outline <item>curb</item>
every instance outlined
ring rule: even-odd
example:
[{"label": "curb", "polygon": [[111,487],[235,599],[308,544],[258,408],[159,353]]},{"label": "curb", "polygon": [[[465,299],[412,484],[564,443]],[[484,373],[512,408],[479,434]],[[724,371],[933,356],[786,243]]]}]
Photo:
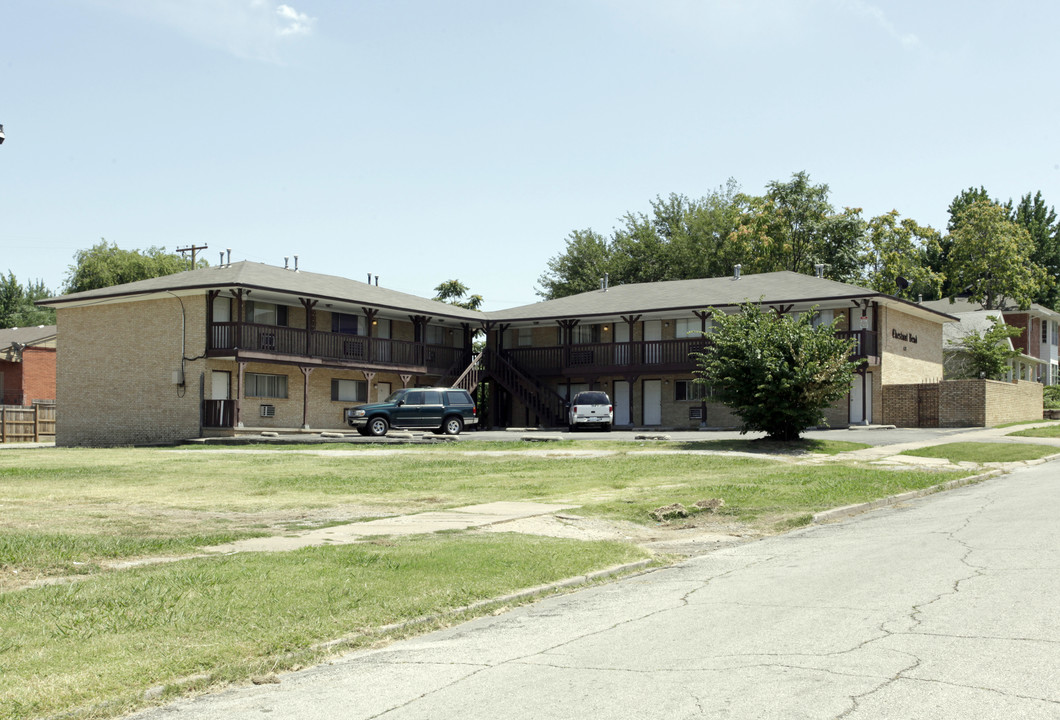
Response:
[{"label": "curb", "polygon": [[980,482],[991,477],[1003,474],[1007,472],[999,469],[953,480],[934,486],[857,504],[835,508],[814,514],[812,522],[818,524],[844,517],[852,516],[875,509],[894,505],[903,502],[963,486]]},{"label": "curb", "polygon": [[400,622],[373,628],[363,633],[312,645],[310,650],[329,650],[339,648],[367,635],[380,635],[438,621],[447,617],[454,617],[467,612],[473,612],[487,607],[526,600],[558,590],[583,586],[602,579],[643,569],[653,565],[656,561],[650,558],[560,580],[497,597],[485,599],[477,602],[432,615],[423,616]]}]

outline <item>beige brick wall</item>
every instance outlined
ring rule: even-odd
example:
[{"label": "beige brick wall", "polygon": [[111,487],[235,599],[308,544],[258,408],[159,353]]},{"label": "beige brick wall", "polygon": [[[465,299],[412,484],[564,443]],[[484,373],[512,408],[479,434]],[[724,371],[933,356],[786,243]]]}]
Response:
[{"label": "beige brick wall", "polygon": [[[943,378],[942,349],[942,324],[919,318],[892,308],[880,307],[880,347],[881,353],[880,380],[883,385],[934,382]],[[895,337],[896,333],[907,337]],[[916,342],[911,341],[915,335]]]},{"label": "beige brick wall", "polygon": [[[59,308],[56,318],[61,339],[57,353],[57,444],[62,446],[166,443],[197,436],[199,427],[199,382],[206,365],[204,360],[185,362],[185,388],[173,384],[171,375],[181,367],[181,303],[175,298],[77,308]],[[205,298],[183,298],[186,315],[184,354],[189,357],[202,355],[205,345]]]},{"label": "beige brick wall", "polygon": [[[938,418],[940,427],[991,427],[1010,422],[1042,419],[1042,384],[1026,381],[1012,383],[978,379],[962,380],[948,380],[938,383]],[[920,414],[919,386],[915,384],[902,385],[890,385],[885,388],[887,398],[883,422],[901,427],[918,427]]]}]

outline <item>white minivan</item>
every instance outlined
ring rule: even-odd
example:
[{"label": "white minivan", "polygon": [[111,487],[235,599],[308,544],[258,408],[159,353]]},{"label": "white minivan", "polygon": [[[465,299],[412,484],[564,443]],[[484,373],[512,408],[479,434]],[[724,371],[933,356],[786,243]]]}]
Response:
[{"label": "white minivan", "polygon": [[613,423],[613,406],[607,394],[601,391],[585,391],[576,394],[570,405],[569,412],[569,430],[573,432],[580,427],[597,427],[604,431],[610,431]]}]

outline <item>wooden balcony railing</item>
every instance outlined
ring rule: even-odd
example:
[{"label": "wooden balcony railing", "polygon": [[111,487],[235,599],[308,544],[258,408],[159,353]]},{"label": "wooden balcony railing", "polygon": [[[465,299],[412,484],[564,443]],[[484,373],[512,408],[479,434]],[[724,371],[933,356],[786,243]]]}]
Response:
[{"label": "wooden balcony railing", "polygon": [[[689,372],[695,368],[695,360],[689,355],[703,350],[710,339],[696,337],[672,340],[602,343],[510,349],[503,353],[526,372],[538,375],[557,375],[602,374],[652,371],[661,372]],[[855,339],[855,343],[852,359],[870,359],[878,357],[878,332],[865,330],[837,332],[837,336]]]},{"label": "wooden balcony railing", "polygon": [[315,358],[343,362],[400,368],[422,368],[445,371],[463,358],[464,350],[460,348],[397,340],[258,324],[230,322],[214,322],[210,328],[210,352],[242,350],[250,352]]}]

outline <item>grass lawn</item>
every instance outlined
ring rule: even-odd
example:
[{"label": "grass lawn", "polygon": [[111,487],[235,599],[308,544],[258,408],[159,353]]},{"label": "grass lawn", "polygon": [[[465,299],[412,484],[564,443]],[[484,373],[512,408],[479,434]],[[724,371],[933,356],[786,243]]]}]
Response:
[{"label": "grass lawn", "polygon": [[[370,629],[418,616],[439,613],[482,599],[644,557],[646,553],[630,544],[565,540],[510,534],[448,533],[285,552],[200,558],[117,571],[105,569],[108,559],[190,555],[197,547],[238,538],[505,499],[556,502],[578,506],[577,514],[654,524],[648,513],[658,506],[718,497],[726,501],[718,516],[702,515],[695,522],[741,523],[751,531],[772,532],[807,523],[815,511],[942,483],[963,473],[884,469],[840,461],[805,465],[753,441],[676,444],[578,441],[564,444],[505,443],[417,448],[382,454],[378,446],[335,446],[233,451],[204,449],[25,449],[0,452],[0,678],[0,718],[33,718],[73,711],[72,716],[115,716],[139,705],[145,688],[204,673],[198,684],[228,681],[320,660],[312,644],[346,636],[372,638]],[[744,450],[750,444],[763,458],[703,454],[699,449]],[[83,579],[69,584],[33,586],[32,579],[77,574]],[[803,451],[839,452],[847,446],[810,444]]]},{"label": "grass lawn", "polygon": [[1058,423],[1044,427],[1029,429],[1010,433],[1008,434],[1014,436],[1031,437],[1054,438],[1060,437],[1060,421]]},{"label": "grass lawn", "polygon": [[944,458],[954,463],[961,462],[973,462],[977,463],[1025,461],[1040,458],[1060,452],[1060,448],[1042,445],[1003,443],[958,442],[905,451],[899,454],[912,456],[936,458]]}]

